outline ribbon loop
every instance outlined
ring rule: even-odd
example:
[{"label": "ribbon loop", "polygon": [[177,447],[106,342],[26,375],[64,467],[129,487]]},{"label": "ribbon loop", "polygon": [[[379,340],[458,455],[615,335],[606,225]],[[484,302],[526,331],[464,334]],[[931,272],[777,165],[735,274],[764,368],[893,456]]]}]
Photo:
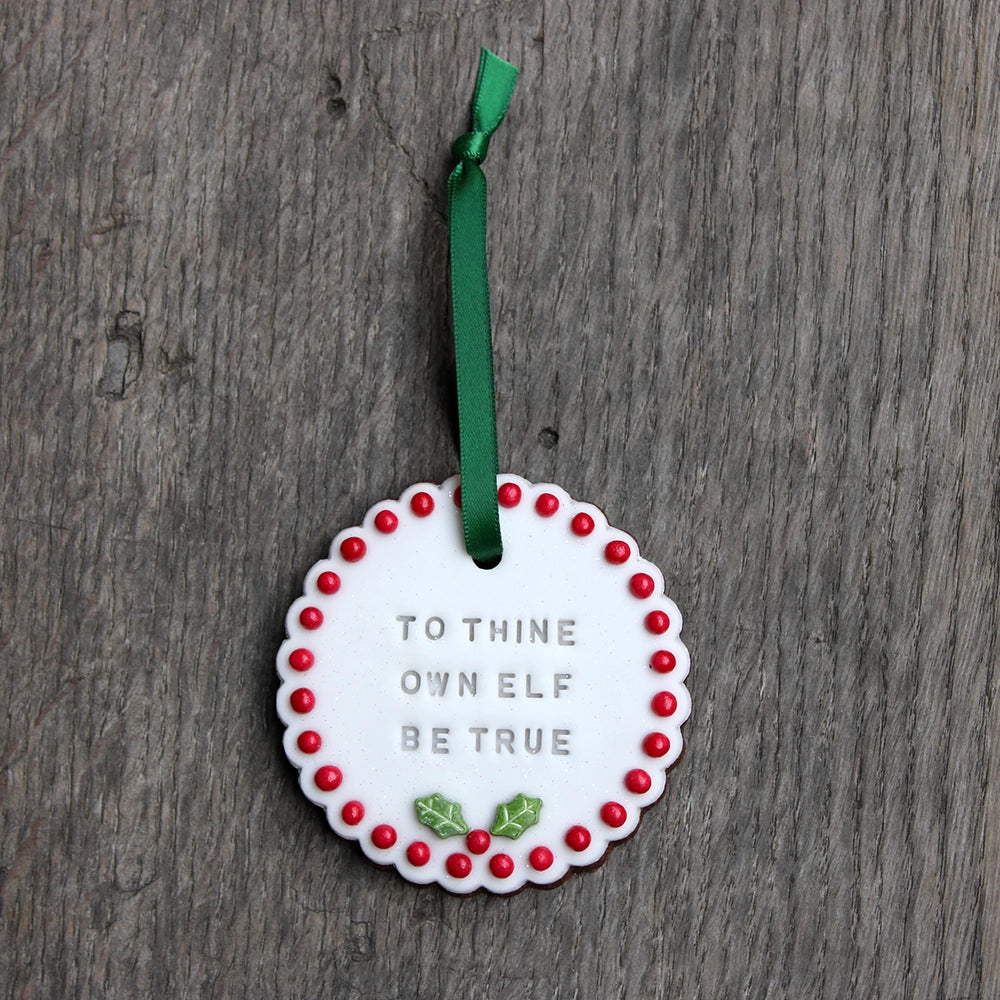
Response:
[{"label": "ribbon loop", "polygon": [[482,567],[497,565],[502,555],[497,488],[498,460],[486,243],[486,179],[478,165],[486,158],[490,138],[506,113],[518,73],[517,69],[483,48],[473,97],[472,130],[457,139],[451,149],[458,163],[448,178],[448,200],[451,300],[454,333],[459,420],[462,520],[467,553]]}]

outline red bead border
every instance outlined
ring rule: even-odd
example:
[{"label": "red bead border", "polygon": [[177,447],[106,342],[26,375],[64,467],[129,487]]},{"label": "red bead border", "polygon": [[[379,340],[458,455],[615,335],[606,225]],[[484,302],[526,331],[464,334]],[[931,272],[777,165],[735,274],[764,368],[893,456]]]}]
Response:
[{"label": "red bead border", "polygon": [[[490,852],[492,839],[486,830],[474,830],[465,837],[465,851],[452,851],[453,845],[440,845],[450,851],[445,865],[449,878],[459,883],[470,877],[478,866],[476,859],[480,858],[492,877],[502,882],[514,875],[519,865],[507,852]],[[559,496],[539,484],[526,484],[539,490],[532,508],[537,516],[552,521],[564,506]],[[347,564],[360,562],[368,553],[368,542],[355,529],[341,541],[338,553]],[[600,825],[615,831],[626,824],[631,809],[610,799],[599,810]],[[645,601],[656,594],[656,581],[649,573],[629,571],[627,589],[636,600]],[[343,774],[336,765],[323,765],[313,771],[313,783],[320,793],[330,793],[342,786]],[[639,797],[646,796],[654,784],[647,770],[635,767],[623,777],[622,790]],[[632,560],[633,548],[625,539],[613,539],[604,546],[603,558],[611,567],[625,566]],[[398,834],[394,826],[380,822],[366,834],[374,849],[387,852],[398,845]],[[369,525],[380,536],[394,535],[401,523],[395,510],[380,504]],[[567,849],[578,854],[586,852],[594,841],[589,827],[577,823],[567,829],[564,839]],[[435,851],[424,841],[416,840],[402,848],[406,860],[414,869],[424,868],[433,859]],[[670,752],[670,738],[657,731],[650,731],[641,743],[643,756],[657,760]],[[555,853],[545,845],[535,845],[528,854],[525,868],[540,874],[555,864]],[[662,690],[653,694],[648,707],[654,717],[671,717],[679,704],[673,692]],[[409,512],[420,519],[430,516],[439,506],[427,490],[417,490],[408,500]],[[653,637],[666,634],[672,625],[667,611],[655,608],[643,617],[644,630]],[[498,487],[498,504],[510,510],[520,505],[525,493],[518,482],[502,481]],[[309,688],[299,686],[289,696],[289,708],[303,717],[315,708],[315,696]],[[578,510],[568,521],[569,530],[580,539],[590,536],[599,526],[589,513]],[[301,645],[286,655],[289,668],[302,674],[315,666],[315,653]],[[662,675],[673,671],[678,663],[673,651],[660,649],[651,654],[647,668]],[[315,584],[321,596],[330,597],[340,592],[342,576],[327,569],[317,576]],[[365,806],[354,798],[341,806],[340,816],[349,827],[359,827],[365,817]],[[310,631],[320,628],[324,622],[323,609],[311,604],[298,613],[299,625]],[[295,741],[301,752],[312,754],[321,750],[322,738],[313,730],[304,730]],[[456,486],[452,497],[456,507],[461,508],[461,488]],[[578,502],[570,500],[570,511]],[[614,844],[605,837],[608,848]]]}]

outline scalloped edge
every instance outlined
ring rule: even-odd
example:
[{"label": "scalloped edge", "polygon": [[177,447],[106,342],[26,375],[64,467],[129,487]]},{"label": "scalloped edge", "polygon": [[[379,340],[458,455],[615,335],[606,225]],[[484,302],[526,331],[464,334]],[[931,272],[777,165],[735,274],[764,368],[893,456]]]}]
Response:
[{"label": "scalloped edge", "polygon": [[[648,791],[636,794],[623,787],[618,798],[627,797],[628,821],[617,829],[598,820],[589,827],[593,835],[589,848],[579,853],[577,865],[563,843],[547,844],[556,856],[552,865],[541,873],[523,861],[508,879],[498,879],[489,872],[487,855],[472,859],[486,869],[475,882],[439,874],[425,866],[414,866],[406,859],[406,845],[398,841],[387,849],[376,848],[364,835],[367,830],[346,824],[339,813],[343,805],[336,791],[320,791],[312,781],[316,761],[301,752],[296,744],[297,736],[307,729],[303,716],[290,709],[288,690],[303,683],[303,673],[288,666],[288,654],[313,635],[298,622],[302,610],[328,599],[319,589],[316,581],[322,572],[349,573],[351,564],[341,553],[341,544],[348,538],[362,537],[368,547],[372,539],[383,537],[375,526],[375,519],[385,510],[418,524],[424,519],[411,512],[410,501],[417,493],[426,492],[455,509],[454,496],[461,480],[455,475],[441,483],[421,482],[409,486],[397,500],[387,499],[371,506],[360,525],[342,530],[332,540],[329,559],[318,561],[306,574],[303,594],[293,602],[286,615],[286,639],[278,650],[277,665],[281,682],[277,695],[278,716],[286,727],[283,742],[288,759],[299,771],[299,784],[308,799],[325,810],[330,827],[344,839],[357,841],[367,859],[380,868],[395,868],[406,880],[418,885],[437,884],[454,895],[472,895],[481,891],[507,896],[528,887],[553,888],[577,871],[594,869],[604,863],[612,847],[634,836],[645,813],[665,793],[667,772],[677,765],[686,747],[680,730],[691,714],[690,694],[684,682],[690,670],[690,656],[679,636],[683,625],[681,613],[666,594],[661,570],[641,556],[634,536],[610,524],[602,508],[575,500],[555,483],[533,483],[509,473],[497,476],[498,489],[511,482],[522,490],[521,503],[534,501],[543,493],[552,493],[573,517],[583,512],[594,519],[594,528],[579,543],[604,545],[619,538],[630,546],[630,556],[621,565],[623,572],[650,574],[655,586],[649,597],[667,610],[671,624],[661,638],[677,655],[676,667],[663,677],[662,685],[678,697],[678,706],[670,725],[670,751],[662,758],[638,760],[652,781]],[[456,518],[457,530],[461,531],[460,518]]]}]

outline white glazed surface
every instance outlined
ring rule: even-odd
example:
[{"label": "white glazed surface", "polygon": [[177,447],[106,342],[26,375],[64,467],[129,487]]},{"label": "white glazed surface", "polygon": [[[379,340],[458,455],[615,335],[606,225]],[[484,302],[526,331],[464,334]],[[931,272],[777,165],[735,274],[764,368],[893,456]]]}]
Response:
[{"label": "white glazed surface", "polygon": [[[286,728],[284,746],[308,798],[325,808],[331,827],[344,838],[356,839],[372,862],[394,866],[412,883],[437,882],[451,892],[514,892],[528,883],[547,885],[602,859],[610,843],[632,834],[644,809],[664,793],[665,773],[682,752],[681,726],[690,714],[687,650],[680,639],[681,615],[665,594],[660,570],[639,556],[634,538],[610,526],[598,507],[573,501],[561,488],[502,474],[497,484],[515,483],[523,493],[515,508],[500,507],[504,558],[494,570],[479,569],[464,551],[460,509],[453,502],[458,476],[440,485],[421,483],[369,510],[362,527],[344,530],[333,541],[330,558],[314,565],[286,618],[288,636],[278,653],[278,713]],[[538,822],[516,838],[493,836],[485,854],[469,852],[463,835],[441,838],[418,820],[414,801],[435,792],[458,804],[470,830],[490,830],[498,807],[520,793],[543,800]],[[344,776],[338,789],[321,792],[313,778],[323,765],[336,765]],[[656,759],[644,753],[643,740],[652,731],[669,737],[670,751]],[[624,776],[635,767],[649,772],[651,787],[639,795],[625,788]],[[292,709],[291,694],[303,686],[315,694],[315,708],[302,714]],[[616,828],[602,821],[601,808],[609,801],[626,807],[625,823]],[[635,573],[647,573],[655,583],[651,596],[636,598],[628,584]],[[677,664],[668,674],[650,669],[650,656],[659,649],[672,652]],[[620,566],[607,561],[604,547],[616,539],[627,543],[631,554]],[[665,690],[674,696],[677,708],[666,719],[652,710],[652,698]],[[468,856],[472,871],[461,879],[448,873],[447,858],[456,852]],[[350,563],[340,552],[347,538],[362,538],[367,548],[364,558]],[[534,870],[528,857],[539,845],[550,848],[555,859],[547,871]],[[566,844],[567,831],[581,825],[592,835],[589,846],[579,852]],[[645,623],[648,612],[665,611],[671,623],[664,635],[651,634]],[[387,823],[396,831],[396,842],[385,850],[372,843],[372,830]],[[417,840],[430,847],[430,860],[420,867],[409,863],[406,848]],[[315,663],[303,672],[288,665],[291,652],[303,648],[313,652]],[[431,495],[434,512],[419,518],[409,503],[417,492]],[[580,512],[593,518],[595,529],[584,538],[574,534],[570,522]],[[329,570],[341,578],[338,592],[326,596],[317,586],[319,575]],[[493,875],[489,861],[502,852],[514,862],[510,877]],[[365,816],[356,826],[346,823],[341,812],[347,802],[362,802]],[[318,732],[323,743],[317,752],[304,753],[297,740],[304,731]],[[524,750],[524,729],[544,731],[541,751],[531,754]],[[543,493],[556,497],[560,507],[549,517],[540,516],[534,504]],[[305,629],[299,618],[304,608],[319,608],[324,618],[319,628]],[[399,525],[389,534],[376,528],[375,517],[386,509],[396,515]],[[548,623],[548,642],[531,641],[530,620]],[[431,694],[427,674],[449,675],[444,694]],[[418,728],[419,749],[404,749],[403,727]],[[496,729],[513,731],[514,752],[496,744]],[[490,635],[490,621],[507,623],[507,642]],[[471,727],[487,727],[477,753]],[[477,674],[476,695],[458,678]],[[447,731],[432,753],[432,729]],[[470,641],[469,617],[482,619]]]}]

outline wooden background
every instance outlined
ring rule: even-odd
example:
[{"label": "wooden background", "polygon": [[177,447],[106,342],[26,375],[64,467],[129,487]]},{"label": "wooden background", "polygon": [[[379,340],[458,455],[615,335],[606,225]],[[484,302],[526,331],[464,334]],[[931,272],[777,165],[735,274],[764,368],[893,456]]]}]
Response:
[{"label": "wooden background", "polygon": [[[248,3],[41,0],[4,6],[0,19],[2,510],[0,637],[0,995],[13,997],[630,998],[1000,998],[1000,721],[997,702],[1000,479],[999,5],[972,0],[794,3],[691,0],[651,3],[300,0]],[[370,866],[303,797],[279,746],[274,661],[286,608],[335,533],[411,483],[456,472],[443,193],[450,141],[465,129],[480,44],[518,64],[523,75],[487,163],[501,466],[602,505],[664,570],[693,654],[688,752],[639,832],[597,871],[510,899],[453,897]]]}]

